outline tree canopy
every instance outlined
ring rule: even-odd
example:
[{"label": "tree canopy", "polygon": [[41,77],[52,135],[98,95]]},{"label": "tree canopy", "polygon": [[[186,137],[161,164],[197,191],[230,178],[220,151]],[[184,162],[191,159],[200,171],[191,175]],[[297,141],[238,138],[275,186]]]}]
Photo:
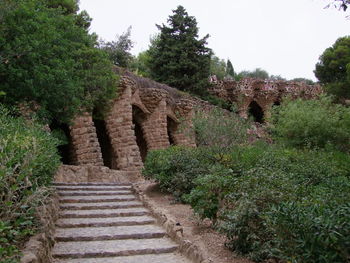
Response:
[{"label": "tree canopy", "polygon": [[350,99],[350,36],[340,38],[334,43],[332,47],[327,48],[320,57],[314,72],[316,76],[321,83],[325,85],[326,89],[329,93],[333,94],[340,98],[346,99]]},{"label": "tree canopy", "polygon": [[96,48],[97,37],[88,33],[88,27],[91,20],[86,12],[77,13],[78,7],[76,0],[5,0],[4,5],[0,4],[0,88],[6,95],[0,97],[2,102],[8,104],[17,104],[23,102],[33,102],[40,105],[40,112],[47,118],[53,118],[59,121],[68,121],[77,113],[82,110],[91,109],[96,105],[105,106],[107,101],[115,95],[116,79],[106,53]]},{"label": "tree canopy", "polygon": [[130,67],[131,64],[133,60],[133,57],[130,51],[133,46],[133,42],[130,38],[131,34],[131,25],[121,36],[117,35],[116,40],[117,41],[112,41],[106,42],[104,41],[100,41],[100,48],[108,53],[109,56],[114,65],[126,68]]},{"label": "tree canopy", "polygon": [[189,16],[184,7],[178,6],[176,10],[173,10],[173,15],[169,16],[168,21],[168,25],[156,25],[160,31],[159,37],[154,41],[149,50],[150,60],[149,62],[151,77],[156,80],[167,84],[178,89],[192,92],[198,94],[206,93],[206,87],[208,84],[208,79],[210,72],[210,65],[211,49],[206,46],[209,35],[201,39],[198,38],[198,29],[195,17]]}]

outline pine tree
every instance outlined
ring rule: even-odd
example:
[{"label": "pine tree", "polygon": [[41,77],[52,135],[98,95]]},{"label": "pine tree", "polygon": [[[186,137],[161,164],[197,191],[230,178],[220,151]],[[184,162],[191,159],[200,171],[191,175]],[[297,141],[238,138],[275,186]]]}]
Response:
[{"label": "pine tree", "polygon": [[230,60],[228,58],[226,68],[226,74],[229,78],[230,77],[234,78],[235,74],[233,66]]},{"label": "pine tree", "polygon": [[212,51],[206,46],[209,35],[206,35],[203,39],[198,39],[198,29],[196,20],[193,16],[189,16],[184,7],[178,6],[176,10],[173,10],[173,15],[168,17],[168,22],[169,26],[163,25],[156,25],[160,31],[159,37],[154,41],[149,50],[150,58],[150,65],[151,77],[160,82],[165,83],[173,87],[201,95],[205,94],[208,83],[208,79],[210,72],[210,59]]}]

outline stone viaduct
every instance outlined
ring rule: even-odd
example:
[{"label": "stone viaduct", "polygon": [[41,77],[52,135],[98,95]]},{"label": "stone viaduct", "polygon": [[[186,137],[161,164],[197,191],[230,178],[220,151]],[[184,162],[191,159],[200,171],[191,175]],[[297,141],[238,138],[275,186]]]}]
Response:
[{"label": "stone viaduct", "polygon": [[320,85],[308,85],[302,82],[296,82],[276,80],[266,80],[250,78],[246,78],[239,81],[228,80],[222,81],[215,81],[209,91],[213,95],[218,97],[230,103],[234,103],[240,115],[245,118],[249,116],[253,117],[255,121],[260,123],[264,122],[264,118],[270,117],[269,116],[273,105],[279,105],[283,97],[289,96],[293,99],[301,97],[301,98],[310,99],[321,94],[323,91]]},{"label": "stone viaduct", "polygon": [[[69,144],[58,147],[66,170],[59,174],[69,177],[80,172],[77,167],[109,167],[104,170],[104,177],[111,177],[110,171],[115,171],[133,174],[138,174],[143,166],[143,162],[149,150],[166,148],[171,145],[196,146],[191,120],[195,106],[210,110],[213,106],[207,102],[191,96],[165,85],[135,75],[127,71],[118,68],[118,72],[121,76],[117,99],[113,102],[110,110],[105,116],[103,120],[95,118],[92,112],[84,114],[76,118],[70,127],[63,125],[58,127],[64,131],[69,140]],[[239,82],[233,81],[223,81],[215,83],[209,90],[212,94],[237,105],[240,115],[245,118],[251,113],[257,122],[263,122],[263,116],[268,114],[269,110],[273,104],[278,104],[283,96],[302,97],[310,98],[323,91],[318,85],[313,86],[297,83],[251,79],[245,79]],[[90,175],[96,173],[103,174],[100,169],[90,171]],[[56,178],[57,181],[70,181],[66,178]],[[101,180],[101,178],[90,179],[88,181]],[[67,169],[74,169],[72,173],[68,173]]]}]

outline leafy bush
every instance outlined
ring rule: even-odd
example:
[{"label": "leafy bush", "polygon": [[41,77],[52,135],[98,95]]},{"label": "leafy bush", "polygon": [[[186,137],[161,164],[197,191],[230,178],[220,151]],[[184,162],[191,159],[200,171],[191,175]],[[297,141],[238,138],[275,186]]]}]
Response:
[{"label": "leafy bush", "polygon": [[164,150],[159,150],[151,151],[147,156],[144,166],[143,175],[147,178],[154,178],[159,184],[161,190],[172,193],[176,198],[180,200],[183,194],[188,194],[192,189],[194,185],[193,180],[208,170],[209,161],[204,158],[201,152],[195,149],[178,147],[174,146]]},{"label": "leafy bush", "polygon": [[8,111],[0,105],[0,209],[0,258],[4,259],[4,262],[15,262],[18,257],[18,248],[25,238],[34,233],[36,227],[34,217],[35,207],[45,200],[48,193],[43,187],[49,185],[59,164],[59,159],[56,148],[57,141],[51,137],[49,133],[44,131],[41,126],[33,122],[29,122],[19,118],[12,117]]},{"label": "leafy bush", "polygon": [[233,147],[243,144],[247,143],[248,138],[247,133],[247,129],[251,126],[250,122],[241,118],[237,115],[231,112],[224,111],[220,109],[213,109],[210,113],[201,111],[197,111],[193,119],[192,119],[194,127],[196,134],[196,139],[198,147],[203,147],[210,148],[210,152],[215,152],[220,155],[231,151]]},{"label": "leafy bush", "polygon": [[[330,260],[344,257],[345,244],[349,242],[348,227],[344,227],[344,222],[349,221],[349,214],[343,214],[342,218],[334,218],[331,214],[336,214],[339,207],[343,207],[343,212],[349,201],[350,195],[341,193],[350,191],[350,176],[349,169],[350,157],[345,154],[337,154],[321,151],[299,150],[276,147],[269,147],[260,157],[253,167],[243,168],[241,176],[237,177],[232,185],[230,194],[226,195],[227,202],[222,213],[221,230],[227,234],[229,241],[228,246],[237,251],[248,255],[255,260],[260,260],[270,257],[275,257],[297,262],[343,262]],[[333,230],[340,234],[336,240],[330,236]],[[323,234],[322,242],[314,238]],[[287,204],[296,204],[298,209]],[[309,221],[303,221],[307,216]],[[329,250],[327,246],[335,248]],[[300,217],[298,222],[296,217]]]},{"label": "leafy bush", "polygon": [[272,130],[275,134],[276,138],[291,146],[302,147],[308,146],[326,148],[324,147],[331,146],[341,150],[350,150],[350,109],[341,105],[333,104],[330,97],[323,96],[318,99],[308,100],[299,99],[292,101],[285,101],[278,109],[278,114],[274,114],[274,125]]},{"label": "leafy bush", "polygon": [[184,195],[184,200],[191,205],[195,213],[203,219],[208,218],[212,220],[215,225],[218,215],[219,211],[223,208],[225,199],[227,195],[231,190],[235,175],[230,168],[228,169],[220,165],[215,165],[217,166],[212,167],[208,173],[197,177],[193,182],[195,186],[190,193],[191,194]]}]

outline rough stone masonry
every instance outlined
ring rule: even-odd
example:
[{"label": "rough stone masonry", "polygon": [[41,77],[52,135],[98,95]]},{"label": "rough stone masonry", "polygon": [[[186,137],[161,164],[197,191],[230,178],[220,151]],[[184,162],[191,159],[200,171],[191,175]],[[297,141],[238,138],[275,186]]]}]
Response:
[{"label": "rough stone masonry", "polygon": [[[116,69],[121,76],[119,84],[118,96],[113,103],[111,108],[103,120],[94,119],[92,112],[88,112],[76,118],[70,127],[68,136],[70,141],[68,164],[72,165],[101,167],[106,166],[111,169],[126,173],[139,173],[148,150],[168,148],[170,144],[195,147],[195,137],[193,132],[191,120],[195,108],[199,107],[210,110],[213,106],[207,102],[190,96],[170,87],[145,78],[140,77],[121,69]],[[270,81],[255,79],[244,79],[238,82],[234,81],[223,81],[215,82],[209,90],[210,93],[231,103],[235,103],[241,116],[246,118],[250,112],[257,122],[262,122],[264,117],[268,116],[272,105],[278,104],[283,96],[311,98],[323,92],[319,85],[307,85],[302,83],[279,81]],[[93,182],[99,178],[92,178]]]}]

